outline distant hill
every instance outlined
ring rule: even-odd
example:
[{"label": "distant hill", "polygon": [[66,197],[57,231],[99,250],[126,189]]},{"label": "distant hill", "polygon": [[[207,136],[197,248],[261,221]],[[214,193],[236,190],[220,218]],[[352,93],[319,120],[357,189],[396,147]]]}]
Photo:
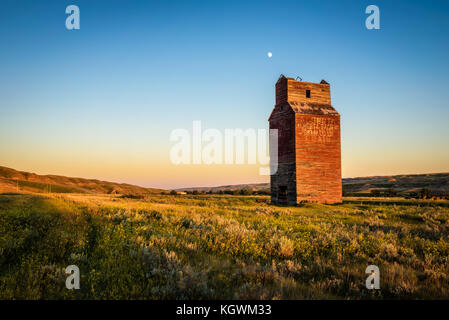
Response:
[{"label": "distant hill", "polygon": [[11,192],[21,192],[25,191],[30,192],[43,192],[64,193],[86,193],[109,194],[126,194],[139,195],[153,193],[160,193],[166,190],[151,188],[146,188],[129,184],[109,182],[92,179],[76,178],[53,175],[40,175],[33,173],[19,171],[9,168],[0,166],[0,193]]},{"label": "distant hill", "polygon": [[269,183],[259,183],[255,184],[243,184],[231,185],[227,185],[212,187],[192,187],[176,189],[176,191],[195,191],[193,190],[200,191],[208,192],[210,191],[214,192],[223,191],[232,191],[236,190],[249,189],[253,191],[269,190],[270,186]]},{"label": "distant hill", "polygon": [[[77,178],[53,175],[40,175],[33,173],[19,171],[9,168],[0,166],[0,193],[22,191],[31,192],[75,193],[117,194],[136,195],[150,194],[166,192],[167,190],[152,188],[148,188],[122,183],[116,183],[91,179]],[[418,174],[348,178],[343,179],[343,189],[345,193],[364,194],[370,193],[373,190],[384,190],[392,188],[399,192],[415,192],[425,188],[435,191],[439,191],[449,193],[449,173],[436,173],[432,174]],[[212,187],[193,187],[176,189],[179,191],[192,191],[196,190],[202,192],[232,191],[236,190],[249,189],[253,191],[268,191],[270,187],[269,183],[258,183],[256,184],[249,184],[227,185]]]},{"label": "distant hill", "polygon": [[435,173],[431,174],[409,174],[405,175],[383,176],[364,177],[343,179],[343,190],[347,192],[364,193],[369,193],[370,191],[375,189],[380,190],[391,188],[401,192],[414,192],[426,188],[435,191],[449,192],[449,173]]},{"label": "distant hill", "polygon": [[[437,191],[449,192],[449,173],[437,173],[433,174],[415,174],[388,176],[377,176],[367,177],[347,178],[343,179],[343,191],[350,193],[370,193],[371,190],[385,190],[389,188],[392,188],[400,192],[413,192],[425,188]],[[229,191],[245,189],[249,189],[254,191],[269,190],[271,184],[267,183],[259,183],[255,184],[226,185],[214,187],[194,187],[177,189],[180,191],[192,191],[194,190],[208,192]]]}]

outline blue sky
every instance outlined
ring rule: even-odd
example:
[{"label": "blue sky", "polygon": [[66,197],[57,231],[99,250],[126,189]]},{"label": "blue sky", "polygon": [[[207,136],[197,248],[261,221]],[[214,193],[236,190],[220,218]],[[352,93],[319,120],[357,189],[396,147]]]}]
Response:
[{"label": "blue sky", "polygon": [[[193,120],[201,120],[204,127],[219,128],[268,128],[267,120],[274,104],[274,84],[281,73],[316,83],[325,78],[331,85],[332,103],[341,114],[343,177],[449,171],[448,81],[449,77],[449,2],[443,1],[113,1],[7,1],[0,2],[0,164],[26,171],[96,178],[134,183],[148,186],[171,187],[257,182],[266,179],[257,175],[255,170],[243,175],[235,168],[227,168],[225,174],[214,176],[214,172],[223,172],[222,168],[202,168],[203,176],[189,166],[177,171],[168,164],[169,134],[174,128],[190,128]],[[81,15],[81,30],[65,29],[66,5],[79,5]],[[365,8],[373,3],[381,9],[380,30],[367,30]]]}]

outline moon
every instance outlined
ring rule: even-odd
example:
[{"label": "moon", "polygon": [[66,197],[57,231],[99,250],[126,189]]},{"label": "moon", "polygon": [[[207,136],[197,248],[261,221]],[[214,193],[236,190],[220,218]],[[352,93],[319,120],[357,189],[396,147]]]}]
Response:
[{"label": "moon", "polygon": [[272,56],[272,52],[268,52],[267,55],[270,59]]}]

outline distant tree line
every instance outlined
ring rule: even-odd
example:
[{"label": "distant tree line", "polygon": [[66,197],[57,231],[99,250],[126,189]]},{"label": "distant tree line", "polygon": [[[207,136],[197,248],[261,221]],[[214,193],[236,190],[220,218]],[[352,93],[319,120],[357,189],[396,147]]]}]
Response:
[{"label": "distant tree line", "polygon": [[[358,196],[381,197],[404,197],[407,199],[445,199],[449,200],[449,192],[432,190],[427,188],[424,188],[416,192],[400,192],[393,188],[389,188],[385,189],[374,189],[367,193],[359,193],[353,192],[343,191],[343,196]],[[191,195],[206,195],[210,194],[229,195],[270,195],[270,190],[255,190],[244,188],[245,189],[225,190],[220,190],[216,191],[210,190],[207,191],[203,190],[194,190],[184,191],[183,193]],[[179,195],[180,192],[173,190],[168,194],[175,195]]]},{"label": "distant tree line", "polygon": [[433,190],[425,188],[424,188],[417,192],[410,192],[409,194],[409,198],[424,199],[445,199],[449,200],[449,192],[445,191]]}]

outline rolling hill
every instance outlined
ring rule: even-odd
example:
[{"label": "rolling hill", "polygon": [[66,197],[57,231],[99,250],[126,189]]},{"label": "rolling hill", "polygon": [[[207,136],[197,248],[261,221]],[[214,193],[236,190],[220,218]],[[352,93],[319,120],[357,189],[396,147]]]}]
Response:
[{"label": "rolling hill", "polygon": [[343,190],[347,192],[362,193],[368,193],[373,189],[382,190],[392,188],[400,192],[415,192],[424,188],[441,192],[449,192],[449,173],[433,173],[431,174],[411,174],[405,175],[383,176],[349,178],[343,179]]},{"label": "rolling hill", "polygon": [[[449,173],[433,173],[431,174],[416,174],[385,176],[380,176],[349,178],[342,179],[343,187],[344,192],[360,194],[369,193],[373,190],[380,190],[380,191],[392,188],[399,192],[415,192],[424,188],[430,189],[434,191],[449,192]],[[245,189],[249,189],[253,191],[269,190],[271,184],[267,183],[258,183],[256,184],[250,184],[228,185],[213,187],[195,187],[178,189],[178,191],[192,191],[194,190],[207,192],[230,191]]]},{"label": "rolling hill", "polygon": [[245,184],[227,185],[212,187],[192,187],[176,189],[176,191],[194,191],[207,192],[211,191],[215,193],[219,191],[232,191],[245,189],[249,189],[253,191],[265,191],[270,189],[270,184],[268,183],[258,183],[254,184]]},{"label": "rolling hill", "polygon": [[[53,175],[43,175],[15,170],[7,167],[0,166],[0,193],[17,192],[38,192],[71,193],[112,194],[140,195],[167,192],[167,190],[152,188],[147,188],[129,184],[103,181],[92,179],[78,178]],[[364,194],[368,194],[373,190],[378,190],[382,191],[391,188],[403,193],[411,192],[415,192],[424,188],[445,193],[449,193],[449,173],[433,173],[431,174],[417,174],[347,178],[343,179],[343,189],[345,193]],[[211,187],[194,187],[175,189],[178,191],[192,191],[207,192],[232,191],[245,189],[249,189],[253,191],[269,191],[269,183],[257,183],[255,184],[247,184],[227,185]]]},{"label": "rolling hill", "polygon": [[153,193],[160,193],[166,190],[151,188],[146,188],[129,184],[109,182],[92,179],[77,178],[54,175],[40,175],[33,173],[19,171],[6,167],[0,166],[0,193],[13,192],[42,192],[65,193],[82,193],[105,194],[128,194],[139,195]]}]

